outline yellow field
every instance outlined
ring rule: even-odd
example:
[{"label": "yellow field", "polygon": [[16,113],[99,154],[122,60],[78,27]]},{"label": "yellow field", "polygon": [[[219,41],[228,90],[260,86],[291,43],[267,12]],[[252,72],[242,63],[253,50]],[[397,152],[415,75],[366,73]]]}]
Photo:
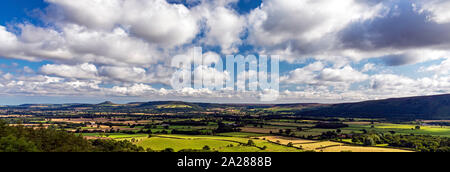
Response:
[{"label": "yellow field", "polygon": [[[324,141],[322,142],[311,143],[303,144],[296,145],[294,146],[300,147],[300,146],[305,150],[312,150],[316,151],[321,152],[325,150],[325,148],[332,147],[339,147],[344,145],[345,144],[334,142],[328,141]],[[343,150],[340,150],[336,152],[340,152]]]},{"label": "yellow field", "polygon": [[187,105],[158,105],[157,108],[160,109],[167,109],[182,108],[192,108],[191,106]]},{"label": "yellow field", "polygon": [[244,128],[240,128],[242,132],[257,133],[268,134],[272,131],[274,133],[278,132],[279,130],[280,129],[273,127],[275,128],[263,128],[247,127],[242,127]]},{"label": "yellow field", "polygon": [[290,143],[293,143],[294,147],[300,147],[307,151],[326,152],[412,152],[410,151],[390,148],[372,147],[355,146],[347,145],[343,143],[328,141],[314,141],[294,138],[275,136],[266,136],[264,137],[259,137],[259,139],[264,139],[273,142],[277,142],[281,144],[286,145]]},{"label": "yellow field", "polygon": [[280,144],[286,145],[291,142],[295,145],[299,144],[316,143],[315,141],[300,139],[286,137],[276,136],[265,136],[263,137],[259,137],[259,139],[264,139],[273,142],[277,142],[278,140]]},{"label": "yellow field", "polygon": [[411,151],[403,150],[399,149],[385,148],[371,147],[353,146],[333,146],[335,147],[330,147],[323,149],[322,148],[323,152],[349,152],[347,151],[354,152],[413,152]]}]

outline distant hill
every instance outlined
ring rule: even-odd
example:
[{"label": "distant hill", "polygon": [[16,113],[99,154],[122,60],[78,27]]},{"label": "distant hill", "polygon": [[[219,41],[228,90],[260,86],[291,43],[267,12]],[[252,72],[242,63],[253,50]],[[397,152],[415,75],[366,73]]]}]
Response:
[{"label": "distant hill", "polygon": [[106,101],[104,102],[97,105],[116,105],[112,102],[110,101]]},{"label": "distant hill", "polygon": [[208,103],[197,103],[177,101],[161,101],[139,102],[133,102],[126,104],[116,104],[110,101],[106,101],[98,104],[83,104],[79,103],[65,104],[26,104],[15,106],[8,106],[0,107],[0,109],[18,109],[27,110],[36,109],[44,111],[49,110],[51,111],[56,110],[85,110],[103,112],[137,112],[141,113],[144,112],[155,113],[192,112],[204,112],[228,109],[234,109],[238,111],[244,110],[264,110],[270,112],[285,112],[287,111],[293,113],[302,109],[323,106],[320,104],[312,104],[308,103],[296,104],[230,104]]},{"label": "distant hill", "polygon": [[397,98],[362,102],[356,103],[351,103],[337,104],[306,109],[303,110],[297,113],[297,115],[310,116],[344,117],[379,118],[397,118],[420,119],[450,119],[450,93],[445,95],[427,96],[401,98]]},{"label": "distant hill", "polygon": [[253,110],[261,110],[265,112],[279,114],[286,112],[300,116],[321,117],[338,117],[361,118],[378,118],[401,119],[450,119],[450,94],[445,95],[425,96],[416,97],[398,98],[353,103],[333,104],[316,104],[312,103],[292,104],[228,104],[206,103],[193,103],[177,101],[164,101],[142,102],[136,102],[125,104],[115,104],[109,101],[98,104],[27,104],[16,106],[8,106],[0,107],[0,109],[28,109],[51,110],[84,110],[112,112],[148,112],[155,113],[178,112],[205,112],[210,110],[225,109],[235,109],[243,112],[246,110],[253,112]]}]

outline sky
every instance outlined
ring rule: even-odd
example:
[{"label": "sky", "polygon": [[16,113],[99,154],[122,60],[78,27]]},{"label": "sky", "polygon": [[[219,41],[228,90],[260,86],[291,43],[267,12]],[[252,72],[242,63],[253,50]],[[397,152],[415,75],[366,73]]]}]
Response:
[{"label": "sky", "polygon": [[[445,94],[450,93],[450,0],[341,0],[337,1],[321,0],[111,0],[3,0],[0,9],[0,105],[12,105],[30,103],[98,103],[106,100],[121,103],[144,101],[175,100],[195,102],[238,103],[330,103],[351,102],[398,97]],[[201,47],[208,60],[225,59],[225,55],[278,55],[280,59],[279,95],[277,99],[269,102],[262,102],[260,98],[274,90],[243,91],[239,90],[222,90],[203,88],[191,88],[175,89],[171,87],[172,76],[178,71],[170,64],[178,55],[191,55],[194,47]],[[205,73],[204,77],[226,78],[230,75],[211,66],[194,66],[193,73]],[[248,71],[249,75],[257,76],[259,71]],[[181,60],[193,61],[189,58]]]}]

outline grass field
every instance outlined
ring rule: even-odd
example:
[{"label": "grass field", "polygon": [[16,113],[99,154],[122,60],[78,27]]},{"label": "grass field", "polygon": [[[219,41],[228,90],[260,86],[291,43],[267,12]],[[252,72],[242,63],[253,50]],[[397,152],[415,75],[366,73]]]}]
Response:
[{"label": "grass field", "polygon": [[410,152],[410,151],[399,149],[388,148],[380,147],[371,147],[355,146],[349,145],[342,143],[330,141],[315,141],[300,139],[284,137],[276,136],[268,136],[266,137],[260,137],[260,139],[263,139],[268,140],[272,142],[277,142],[281,144],[286,145],[289,143],[293,143],[294,147],[300,147],[307,151],[326,152]]},{"label": "grass field", "polygon": [[115,139],[131,138],[146,137],[148,136],[148,134],[133,134],[117,133],[108,133],[108,137],[105,136],[105,134],[95,133],[83,133],[82,136],[89,137],[101,137]]},{"label": "grass field", "polygon": [[[256,139],[252,139],[255,142],[256,146],[246,146],[240,145],[247,143],[250,139],[241,137],[215,136],[196,136],[174,135],[157,135],[150,138],[144,138],[139,141],[136,144],[145,148],[150,148],[154,150],[163,150],[167,148],[171,148],[177,151],[184,149],[201,149],[205,146],[209,146],[213,150],[221,152],[299,152],[302,150],[281,145],[270,143],[264,140]],[[261,148],[266,147],[266,150]]]},{"label": "grass field", "polygon": [[323,152],[412,152],[410,151],[405,150],[388,148],[374,147],[370,147],[352,146],[335,146],[333,147],[328,147],[324,149],[323,148]]},{"label": "grass field", "polygon": [[266,134],[253,133],[237,132],[233,132],[229,133],[222,133],[218,134],[218,136],[222,136],[235,137],[241,137],[245,138],[254,137],[258,137],[268,135]]},{"label": "grass field", "polygon": [[[186,135],[156,134],[149,138],[147,134],[134,134],[112,133],[107,136],[96,133],[82,134],[91,139],[99,138],[104,139],[133,140],[133,144],[158,151],[163,150],[167,148],[171,148],[177,151],[184,149],[201,149],[205,146],[209,146],[212,150],[222,152],[300,152],[305,151],[328,152],[409,152],[406,150],[388,147],[388,145],[379,145],[371,147],[360,146],[352,143],[351,139],[345,139],[340,142],[336,141],[325,141],[301,139],[290,137],[273,136],[271,133],[277,133],[281,130],[291,129],[296,137],[303,136],[317,136],[313,138],[318,138],[322,133],[330,131],[336,131],[336,129],[327,129],[313,128],[313,124],[303,123],[295,123],[298,121],[280,120],[271,122],[264,125],[249,125],[241,128],[241,132],[222,133],[215,135]],[[358,121],[354,122],[348,122],[349,127],[341,129],[341,134],[362,133],[362,130],[389,133],[393,131],[397,134],[407,135],[411,134],[450,137],[450,127],[432,126],[420,126],[420,129],[416,129],[416,125],[412,124],[398,124],[379,122],[372,123],[365,121]],[[173,129],[182,130],[186,130],[211,131],[216,128],[217,123],[212,122],[205,126],[170,126],[167,130],[160,127],[152,129],[153,133],[164,130],[170,133]],[[257,145],[251,146],[244,146],[250,139]],[[289,142],[293,144],[293,147],[288,147]],[[297,127],[302,128],[297,131]]]},{"label": "grass field", "polygon": [[[450,126],[432,126],[430,125],[420,126],[420,129],[415,129],[417,125],[411,124],[399,124],[376,122],[372,125],[371,122],[363,121],[357,121],[353,122],[344,122],[350,126],[342,129],[341,127],[341,134],[363,133],[362,130],[380,132],[385,133],[389,133],[393,131],[398,134],[407,135],[411,134],[420,135],[429,135],[446,137],[450,137]],[[274,121],[267,123],[269,125],[258,126],[248,125],[241,128],[243,132],[256,133],[262,133],[267,134],[274,133],[278,133],[280,129],[284,130],[288,129],[292,130],[297,137],[318,136],[325,132],[332,131],[336,131],[336,129],[327,129],[313,128],[314,124],[302,123],[296,123],[293,121]],[[301,131],[297,130],[297,126],[298,127],[303,129]]]},{"label": "grass field", "polygon": [[373,125],[375,127],[373,128],[371,127],[372,125],[367,125],[351,124],[349,128],[344,128],[344,130],[351,130],[357,132],[364,129],[369,131],[370,130],[374,130],[374,131],[387,133],[390,131],[394,131],[398,134],[408,134],[425,135],[429,135],[446,137],[450,137],[450,127],[448,126],[420,126],[420,129],[415,129],[416,125],[404,124],[379,123]]},{"label": "grass field", "polygon": [[[250,133],[226,133],[222,136],[206,136],[200,135],[196,136],[186,135],[154,135],[149,138],[145,135],[131,135],[121,134],[111,135],[109,138],[121,140],[133,140],[136,145],[158,151],[168,148],[173,148],[176,152],[185,149],[201,149],[205,146],[209,146],[212,150],[222,152],[301,152],[305,151],[326,152],[410,152],[406,150],[383,147],[380,145],[377,147],[371,147],[355,146],[348,144],[330,141],[318,141],[275,136],[260,136]],[[255,144],[255,146],[243,146],[251,139]],[[288,147],[288,143],[293,143],[294,147]],[[88,134],[85,136],[99,136],[94,134]]]},{"label": "grass field", "polygon": [[168,109],[183,108],[192,108],[191,106],[187,105],[174,105],[171,104],[167,105],[158,105],[157,108],[160,109]]}]

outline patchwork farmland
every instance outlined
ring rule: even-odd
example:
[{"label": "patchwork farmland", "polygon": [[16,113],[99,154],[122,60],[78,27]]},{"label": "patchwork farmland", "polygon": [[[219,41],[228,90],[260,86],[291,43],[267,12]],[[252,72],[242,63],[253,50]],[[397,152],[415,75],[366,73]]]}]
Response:
[{"label": "patchwork farmland", "polygon": [[121,104],[115,104],[108,102],[96,105],[35,105],[28,107],[8,107],[2,109],[9,114],[3,114],[0,118],[13,127],[21,126],[37,129],[42,128],[67,132],[91,141],[98,140],[126,142],[136,146],[141,150],[152,152],[293,152],[379,152],[446,151],[445,147],[432,147],[427,143],[434,142],[438,145],[446,145],[450,137],[450,128],[447,120],[395,120],[383,118],[363,118],[296,116],[296,112],[310,107],[316,109],[319,105],[242,105],[200,104],[179,102],[156,102]]}]

